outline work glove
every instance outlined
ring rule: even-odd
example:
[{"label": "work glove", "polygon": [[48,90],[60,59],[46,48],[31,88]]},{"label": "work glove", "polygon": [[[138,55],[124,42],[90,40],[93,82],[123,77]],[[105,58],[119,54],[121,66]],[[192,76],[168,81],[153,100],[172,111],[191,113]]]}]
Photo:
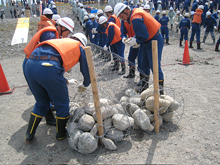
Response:
[{"label": "work glove", "polygon": [[205,28],[202,30],[205,31],[207,29]]},{"label": "work glove", "polygon": [[134,48],[136,48],[140,47],[140,44],[137,44],[132,47]]},{"label": "work glove", "polygon": [[215,29],[217,30],[217,27],[215,25],[214,28]]},{"label": "work glove", "polygon": [[108,49],[109,48],[105,45],[103,48],[103,50],[107,51]]},{"label": "work glove", "polygon": [[126,43],[130,46],[135,46],[137,44],[136,39],[137,38],[131,38],[131,40],[130,40]]},{"label": "work glove", "polygon": [[92,36],[92,39],[96,38],[95,37],[94,33]]},{"label": "work glove", "polygon": [[97,29],[96,28],[93,28],[93,33],[95,34],[99,32],[95,30]]},{"label": "work glove", "polygon": [[122,41],[125,45],[126,43],[125,44],[126,38],[124,37],[123,36]]},{"label": "work glove", "polygon": [[69,81],[68,79],[68,84],[73,84],[77,85],[78,83],[79,82],[75,79],[70,79]]},{"label": "work glove", "polygon": [[78,85],[78,92],[83,93],[85,92],[87,88],[81,83],[82,84]]}]

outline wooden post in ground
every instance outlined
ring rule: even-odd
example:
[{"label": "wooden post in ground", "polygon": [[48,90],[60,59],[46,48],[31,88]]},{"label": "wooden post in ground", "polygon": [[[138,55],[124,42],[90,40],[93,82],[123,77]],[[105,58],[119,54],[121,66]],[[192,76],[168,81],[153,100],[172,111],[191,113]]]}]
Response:
[{"label": "wooden post in ground", "polygon": [[155,132],[158,133],[159,133],[159,117],[158,119],[159,111],[158,113],[159,109],[159,83],[158,66],[158,51],[157,40],[153,40],[152,42],[153,64],[153,73],[154,89],[154,112],[155,128]]},{"label": "wooden post in ground", "polygon": [[[89,69],[90,76],[92,89],[93,94],[93,98],[96,112],[97,122],[99,136],[102,137],[104,134],[103,123],[102,116],[101,112],[100,103],[98,92],[97,82],[96,77],[94,65],[92,57],[91,47],[89,46],[87,47],[85,47],[85,51],[87,59],[87,61]],[[103,146],[102,140],[100,137],[100,141]]]}]

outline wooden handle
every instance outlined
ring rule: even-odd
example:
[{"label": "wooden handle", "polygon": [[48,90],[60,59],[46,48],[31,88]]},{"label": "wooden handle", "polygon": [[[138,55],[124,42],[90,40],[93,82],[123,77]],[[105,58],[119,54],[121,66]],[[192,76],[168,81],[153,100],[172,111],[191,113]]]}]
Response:
[{"label": "wooden handle", "polygon": [[[87,47],[85,47],[85,51],[87,59],[88,66],[90,75],[92,90],[93,94],[93,98],[96,112],[97,122],[99,136],[102,137],[104,134],[103,123],[101,111],[100,107],[100,103],[99,99],[97,83],[95,71],[94,65],[92,57],[91,47],[89,46]],[[103,138],[100,138],[100,141],[103,146],[102,139]]]}]

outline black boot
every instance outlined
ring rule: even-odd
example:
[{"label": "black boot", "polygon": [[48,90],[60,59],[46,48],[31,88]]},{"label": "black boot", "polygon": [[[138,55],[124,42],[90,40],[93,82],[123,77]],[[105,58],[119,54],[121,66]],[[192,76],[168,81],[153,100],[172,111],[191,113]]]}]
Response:
[{"label": "black boot", "polygon": [[190,41],[190,45],[189,48],[194,48],[192,45],[192,41]]},{"label": "black boot", "polygon": [[135,91],[138,93],[140,93],[147,89],[149,86],[149,76],[145,75],[144,74],[144,78],[143,78],[141,83],[142,83],[140,87]]},{"label": "black boot", "polygon": [[183,46],[182,43],[181,39],[179,45],[179,46]]},{"label": "black boot", "polygon": [[66,124],[69,118],[69,115],[68,117],[64,118],[66,117],[56,117],[56,122],[57,130],[56,139],[58,140],[62,140],[66,138],[67,136],[67,131],[65,127],[66,127]]},{"label": "black boot", "polygon": [[199,41],[197,44],[197,49],[201,50],[202,48],[200,46],[201,43]]},{"label": "black boot", "polygon": [[159,83],[159,85],[160,95],[164,95],[164,88],[163,90],[164,84],[164,80],[160,80]]},{"label": "black boot", "polygon": [[173,24],[171,24],[171,31],[173,27]]},{"label": "black boot", "polygon": [[35,114],[32,112],[31,113],[31,114],[27,130],[26,135],[25,142],[29,144],[33,139],[37,128],[39,124],[42,119],[42,116],[39,116]]},{"label": "black boot", "polygon": [[215,39],[213,39],[213,44],[215,44]]},{"label": "black boot", "polygon": [[125,74],[126,70],[126,68],[125,63],[121,63],[121,72],[118,73],[118,75],[122,75]]},{"label": "black boot", "polygon": [[129,74],[127,76],[123,76],[123,78],[134,78],[135,76],[135,68],[134,67],[130,67],[129,70]]},{"label": "black boot", "polygon": [[205,39],[206,40],[204,37],[202,42],[205,43]]},{"label": "black boot", "polygon": [[166,38],[166,44],[169,45],[170,45],[169,40],[170,39]]},{"label": "black boot", "polygon": [[53,114],[52,111],[53,108],[51,108],[48,112],[45,117],[46,121],[47,124],[50,125],[56,126],[56,119],[55,119]]},{"label": "black boot", "polygon": [[144,76],[140,71],[140,79],[138,83],[137,82],[137,86],[141,86],[142,84],[142,80],[144,77]]},{"label": "black boot", "polygon": [[114,61],[114,64],[112,69],[110,70],[113,71],[118,71],[119,69],[119,61],[117,60],[118,61]]},{"label": "black boot", "polygon": [[218,52],[219,52],[219,48],[218,50],[219,47],[219,44],[216,44],[215,51]]},{"label": "black boot", "polygon": [[178,29],[176,29],[176,33],[178,33]]}]

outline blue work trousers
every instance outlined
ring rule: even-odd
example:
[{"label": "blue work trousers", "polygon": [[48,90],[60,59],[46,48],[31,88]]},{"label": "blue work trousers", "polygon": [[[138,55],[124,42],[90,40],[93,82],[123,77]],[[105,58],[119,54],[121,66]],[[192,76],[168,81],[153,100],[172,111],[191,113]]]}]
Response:
[{"label": "blue work trousers", "polygon": [[[120,41],[114,44],[110,45],[111,51],[111,52],[117,54],[115,55],[113,54],[113,60],[116,61],[117,60],[120,60],[121,63],[125,62],[124,61],[124,54],[125,44],[121,42],[123,41],[121,39]],[[116,55],[118,55],[121,57],[118,59],[118,58]]]},{"label": "blue work trousers", "polygon": [[186,39],[188,42],[188,28],[181,28],[180,32],[181,34],[180,41],[183,41],[183,36],[185,41]]},{"label": "blue work trousers", "polygon": [[196,33],[197,44],[198,43],[200,43],[200,34],[201,30],[200,29],[200,25],[198,24],[192,24],[192,30],[190,40],[190,42],[194,41],[194,37]]},{"label": "blue work trousers", "polygon": [[163,73],[161,67],[162,49],[163,51],[164,40],[161,34],[157,34],[159,35],[156,35],[151,39],[148,41],[141,44],[141,61],[142,61],[141,65],[142,71],[143,71],[145,75],[150,75],[150,69],[153,73],[153,66],[152,49],[152,40],[157,40],[158,52],[158,64],[159,80],[163,80],[164,78]]},{"label": "blue work trousers", "polygon": [[140,52],[140,48],[141,47],[137,48],[130,47],[129,56],[128,54],[129,66],[131,67],[135,67],[135,61],[138,56],[138,69],[141,69],[141,59]]},{"label": "blue work trousers", "polygon": [[[68,117],[69,115],[69,99],[68,90],[66,82],[66,80],[63,75],[65,71],[63,67],[59,62],[50,60],[40,60],[28,59],[26,63],[25,70],[25,74],[28,82],[36,101],[34,108],[32,112],[37,115],[41,116],[45,116],[50,108],[50,100],[53,100],[54,104],[54,108],[56,111],[56,116],[61,117]],[[53,66],[43,66],[42,64],[43,62],[47,62],[51,64]]]},{"label": "blue work trousers", "polygon": [[161,26],[161,34],[164,39],[164,35],[166,39],[169,39],[169,30],[167,26]]}]

